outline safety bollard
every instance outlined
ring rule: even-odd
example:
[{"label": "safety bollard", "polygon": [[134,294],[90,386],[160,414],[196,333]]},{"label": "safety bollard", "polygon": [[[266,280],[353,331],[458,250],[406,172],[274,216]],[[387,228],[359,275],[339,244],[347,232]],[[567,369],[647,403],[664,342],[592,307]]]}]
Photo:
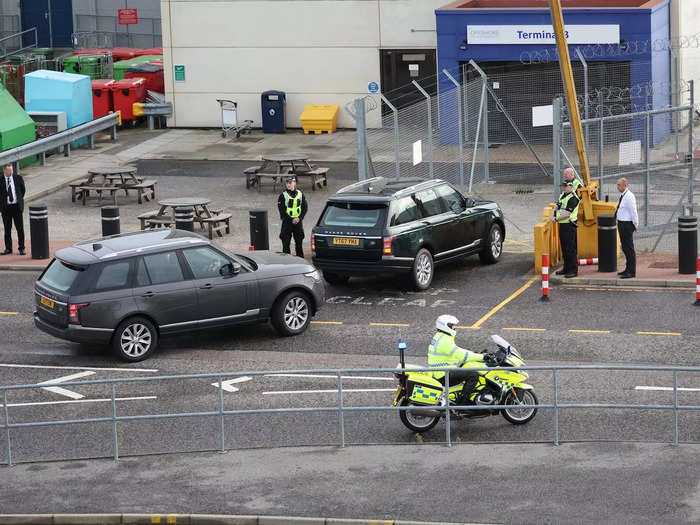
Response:
[{"label": "safety bollard", "polygon": [[192,207],[176,207],[174,211],[175,227],[177,229],[193,232],[194,230],[194,211]]},{"label": "safety bollard", "polygon": [[258,210],[249,210],[250,240],[250,246],[254,246],[254,250],[269,250],[268,218],[267,214],[267,210]]},{"label": "safety bollard", "polygon": [[31,259],[46,259],[50,257],[49,248],[48,217],[47,205],[30,205],[29,210],[31,249]]},{"label": "safety bollard", "polygon": [[700,306],[700,257],[697,258],[696,267],[696,297],[695,306]]},{"label": "safety bollard", "polygon": [[598,251],[598,272],[617,272],[617,230],[616,219],[614,215],[598,215],[598,241],[597,245]]},{"label": "safety bollard", "polygon": [[119,208],[116,206],[101,206],[102,236],[105,237],[112,235],[116,235],[120,234],[120,219]]},{"label": "safety bollard", "polygon": [[596,258],[588,258],[586,259],[578,259],[578,264],[579,266],[592,265],[597,265],[600,259]]},{"label": "safety bollard", "polygon": [[541,301],[549,301],[549,257],[547,253],[543,253],[542,256],[542,294]]},{"label": "safety bollard", "polygon": [[694,273],[696,260],[698,256],[698,240],[697,236],[698,228],[698,219],[694,216],[678,216],[678,244],[679,266],[679,274],[690,274]]}]

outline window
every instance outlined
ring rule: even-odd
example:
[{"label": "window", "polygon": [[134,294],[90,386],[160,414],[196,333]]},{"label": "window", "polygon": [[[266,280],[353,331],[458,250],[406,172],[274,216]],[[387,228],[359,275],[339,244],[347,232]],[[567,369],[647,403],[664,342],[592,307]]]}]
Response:
[{"label": "window", "polygon": [[432,189],[428,189],[416,193],[415,198],[418,205],[425,218],[443,213],[442,205],[440,200]]},{"label": "window", "polygon": [[209,247],[189,249],[183,252],[195,278],[196,279],[206,279],[221,276],[220,271],[221,267],[231,262],[228,258]]},{"label": "window", "polygon": [[337,226],[367,228],[373,228],[378,226],[383,221],[384,213],[386,206],[382,204],[371,204],[344,202],[329,202],[320,224],[327,226]]},{"label": "window", "polygon": [[100,273],[95,285],[95,291],[100,291],[125,288],[127,286],[129,278],[130,262],[129,260],[112,263],[103,264],[100,269]]},{"label": "window", "polygon": [[397,200],[394,205],[394,211],[391,223],[391,225],[399,225],[420,219],[418,207],[412,197],[405,197]]},{"label": "window", "polygon": [[144,256],[143,259],[147,271],[153,285],[179,281],[183,281],[184,277],[176,251],[167,252]]},{"label": "window", "polygon": [[80,274],[85,268],[74,266],[57,259],[54,259],[41,277],[40,282],[56,290],[64,292],[68,291],[73,285]]},{"label": "window", "polygon": [[151,281],[149,276],[143,259],[139,258],[136,268],[136,287],[146,286],[150,285]]},{"label": "window", "polygon": [[460,193],[448,185],[442,185],[435,188],[435,192],[441,197],[445,204],[445,208],[449,210],[455,211],[455,213],[460,213],[465,210],[465,203],[463,198]]}]

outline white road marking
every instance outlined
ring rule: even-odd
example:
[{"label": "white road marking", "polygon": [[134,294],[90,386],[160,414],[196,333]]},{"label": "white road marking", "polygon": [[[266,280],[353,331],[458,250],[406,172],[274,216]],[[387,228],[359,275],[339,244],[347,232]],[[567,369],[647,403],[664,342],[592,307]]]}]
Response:
[{"label": "white road marking", "polygon": [[89,367],[65,366],[34,365],[14,364],[0,364],[0,367],[13,368],[24,368],[47,369],[83,370],[108,371],[133,372],[158,372],[158,369],[128,368],[111,368]]},{"label": "white road marking", "polygon": [[[635,386],[635,390],[654,391],[674,391],[673,387],[649,386]],[[678,391],[695,392],[700,392],[700,388],[696,388],[678,387],[677,389]]]},{"label": "white road marking", "polygon": [[[8,403],[8,408],[13,407],[38,406],[50,405],[84,403],[111,402],[111,398],[97,398],[95,399],[63,400],[59,401],[34,402],[14,403]],[[115,398],[115,401],[146,400],[152,400],[158,398],[155,396],[141,396],[137,397],[119,397]],[[4,408],[2,404],[0,404],[0,408]]]},{"label": "white road marking", "polygon": [[[263,395],[278,395],[301,394],[329,393],[336,393],[337,395],[338,389],[330,389],[328,390],[304,390],[282,391],[273,391],[263,392]],[[344,387],[343,392],[395,392],[397,388],[385,389],[345,389]]]},{"label": "white road marking", "polygon": [[[94,371],[85,371],[38,383],[38,385],[50,385],[67,382],[87,376],[96,374]],[[55,387],[43,387],[43,389],[60,395],[63,395],[72,399],[76,400],[84,398],[86,396],[61,387]]]},{"label": "white road marking", "polygon": [[[303,374],[267,374],[263,377],[291,377],[314,378],[328,378],[337,379],[338,375],[325,375]],[[358,376],[340,376],[344,379],[352,379],[375,380],[382,380],[395,381],[395,378],[372,377]]]},{"label": "white road marking", "polygon": [[[238,383],[250,381],[253,378],[249,376],[243,376],[221,382],[221,389],[228,392],[236,392],[240,390],[232,385],[234,383]],[[219,388],[219,381],[212,383],[212,386]]]}]

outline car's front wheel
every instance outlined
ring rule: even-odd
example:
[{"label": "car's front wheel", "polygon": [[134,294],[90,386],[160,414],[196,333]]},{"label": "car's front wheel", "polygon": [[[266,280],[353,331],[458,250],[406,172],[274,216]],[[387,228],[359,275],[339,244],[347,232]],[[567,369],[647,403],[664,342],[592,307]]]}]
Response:
[{"label": "car's front wheel", "polygon": [[150,356],[156,349],[158,342],[158,333],[154,325],[148,319],[141,317],[132,317],[122,322],[115,331],[112,341],[112,347],[114,352],[120,359],[130,362],[136,362],[144,360]]},{"label": "car's front wheel", "polygon": [[295,290],[286,294],[277,301],[274,306],[271,315],[272,324],[279,333],[284,336],[293,336],[304,332],[310,323],[312,308],[308,295],[304,292]]},{"label": "car's front wheel", "polygon": [[492,224],[487,239],[487,243],[483,250],[479,254],[480,260],[484,263],[491,264],[496,263],[502,254],[503,246],[503,234],[501,228],[498,224]]}]

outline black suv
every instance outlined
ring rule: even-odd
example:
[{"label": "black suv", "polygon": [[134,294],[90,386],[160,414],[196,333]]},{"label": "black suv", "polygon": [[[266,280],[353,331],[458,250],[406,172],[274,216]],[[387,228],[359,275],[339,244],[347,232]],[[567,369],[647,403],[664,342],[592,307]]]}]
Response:
[{"label": "black suv", "polygon": [[153,352],[161,335],[270,320],[279,333],[286,336],[296,335],[307,329],[311,318],[324,303],[324,286],[319,272],[303,259],[286,254],[258,251],[237,255],[225,251],[200,235],[179,230],[162,229],[153,231],[124,234],[78,243],[72,247],[60,250],[35,284],[35,323],[38,328],[54,336],[76,342],[111,344],[117,355],[127,361],[141,361]]},{"label": "black suv", "polygon": [[322,270],[327,283],[336,284],[346,283],[350,275],[391,272],[408,274],[415,289],[424,290],[430,286],[434,273],[434,265],[444,263],[465,255],[478,254],[484,263],[496,263],[501,254],[505,233],[503,213],[496,203],[465,198],[459,191],[443,180],[403,179],[390,179],[378,177],[344,187],[328,199],[325,208],[312,232],[311,242],[314,266]]}]

